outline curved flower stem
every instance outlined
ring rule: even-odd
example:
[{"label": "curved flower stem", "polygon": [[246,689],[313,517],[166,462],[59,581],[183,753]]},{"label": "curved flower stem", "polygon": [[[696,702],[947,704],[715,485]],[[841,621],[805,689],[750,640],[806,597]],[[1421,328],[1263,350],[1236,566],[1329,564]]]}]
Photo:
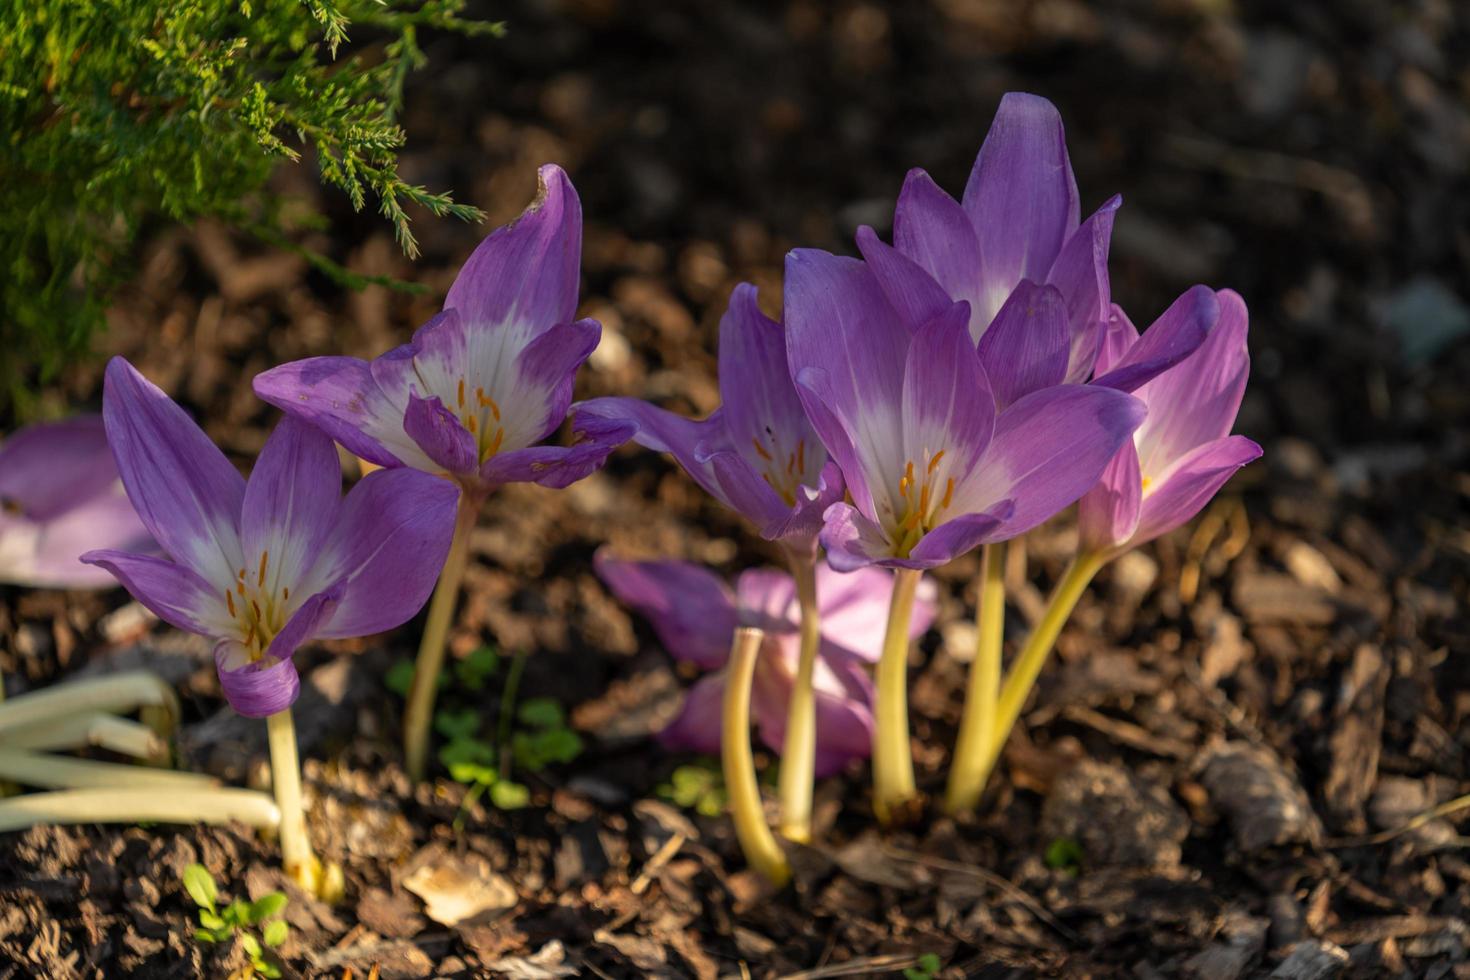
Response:
[{"label": "curved flower stem", "polygon": [[161,792],[158,787],[75,789],[22,795],[0,801],[0,834],[41,824],[139,823],[150,822],[219,824],[238,821],[263,829],[275,828],[281,822],[279,809],[269,796],[255,791],[233,788],[198,788],[183,792]]},{"label": "curved flower stem", "polygon": [[41,751],[95,747],[102,748],[152,763],[163,763],[169,759],[169,743],[152,728],[142,723],[103,712],[94,711],[62,716],[9,731],[0,736],[0,743],[11,748]]},{"label": "curved flower stem", "polygon": [[204,774],[161,770],[140,766],[69,758],[15,748],[0,745],[0,779],[34,787],[67,789],[102,788],[106,787],[140,789],[151,788],[185,794],[217,786],[218,781]]},{"label": "curved flower stem", "polygon": [[119,673],[63,683],[37,691],[15,696],[0,704],[0,733],[53,721],[60,715],[94,711],[109,712],[126,712],[142,707],[164,708],[170,724],[179,717],[179,704],[173,689],[157,675],[147,671],[125,671]]},{"label": "curved flower stem", "polygon": [[789,703],[779,777],[780,831],[787,839],[800,843],[809,843],[811,839],[811,821],[817,733],[814,682],[815,664],[820,644],[820,623],[816,591],[815,556],[792,550],[789,556],[800,613],[800,649],[796,676]]},{"label": "curved flower stem", "polygon": [[969,673],[966,699],[946,792],[945,811],[951,814],[975,808],[986,784],[985,760],[995,733],[997,702],[1000,694],[1005,600],[1005,543],[996,543],[983,546],[976,617],[977,645]]},{"label": "curved flower stem", "polygon": [[1106,563],[1109,556],[1094,552],[1078,554],[1054,589],[1045,612],[1014,663],[1003,684],[997,704],[994,726],[980,772],[980,783],[982,787],[989,776],[1036,680],[1062,629],[1091,580]]},{"label": "curved flower stem", "polygon": [[314,854],[306,827],[302,797],[296,735],[291,712],[288,708],[266,718],[271,762],[272,785],[276,802],[280,812],[280,843],[285,873],[304,889],[316,895],[322,876],[321,865]]},{"label": "curved flower stem", "polygon": [[478,515],[479,500],[462,491],[451,546],[431,600],[403,718],[405,765],[410,779],[415,782],[421,781],[425,774],[431,725],[438,682],[445,654],[447,639],[467,562],[469,539]]},{"label": "curved flower stem", "polygon": [[918,802],[909,737],[907,697],[907,667],[910,620],[921,571],[897,568],[882,652],[876,674],[876,712],[873,749],[874,810],[882,824],[904,823]]},{"label": "curved flower stem", "polygon": [[742,627],[735,631],[727,672],[723,704],[721,747],[724,776],[737,837],[748,863],[780,888],[789,880],[791,872],[783,851],[766,823],[755,773],[750,741],[750,698],[755,666],[765,634],[761,629]]}]

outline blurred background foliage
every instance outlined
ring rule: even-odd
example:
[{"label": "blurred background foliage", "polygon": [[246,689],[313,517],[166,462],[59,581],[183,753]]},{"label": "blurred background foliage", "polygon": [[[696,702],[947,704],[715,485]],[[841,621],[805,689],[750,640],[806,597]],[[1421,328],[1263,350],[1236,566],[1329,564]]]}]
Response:
[{"label": "blurred background foliage", "polygon": [[152,224],[212,217],[303,256],[328,275],[352,287],[371,281],[296,243],[300,232],[323,223],[310,206],[272,194],[267,183],[277,165],[306,157],[315,163],[322,183],[345,194],[356,211],[372,205],[391,223],[399,246],[410,259],[418,254],[408,209],[415,204],[429,213],[479,221],[480,211],[400,178],[396,157],[406,138],[398,123],[407,76],[426,62],[418,41],[423,30],[499,36],[501,24],[461,17],[461,0],[6,0],[0,6],[0,260],[0,410],[23,420],[34,412],[33,391],[86,348],[102,319],[109,289],[128,276],[134,240]]}]

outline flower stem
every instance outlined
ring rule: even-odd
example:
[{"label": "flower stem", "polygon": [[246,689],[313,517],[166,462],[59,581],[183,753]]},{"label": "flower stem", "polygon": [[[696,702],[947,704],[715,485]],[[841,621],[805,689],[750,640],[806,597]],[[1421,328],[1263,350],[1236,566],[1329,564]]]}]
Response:
[{"label": "flower stem", "polygon": [[755,666],[765,634],[761,629],[742,627],[735,631],[727,672],[723,704],[721,748],[724,776],[737,837],[748,863],[780,888],[789,880],[791,872],[783,851],[766,823],[757,782],[750,742],[750,700]]},{"label": "flower stem", "polygon": [[266,718],[271,762],[272,785],[276,802],[280,812],[280,842],[285,873],[305,889],[315,895],[321,878],[321,866],[314,854],[306,827],[302,797],[296,735],[290,707]]},{"label": "flower stem", "polygon": [[140,789],[151,788],[185,794],[219,785],[215,779],[202,774],[161,770],[134,765],[82,760],[29,751],[0,745],[0,779],[38,788],[78,789],[107,787]]},{"label": "flower stem", "polygon": [[1062,629],[1088,585],[1107,560],[1107,555],[1092,552],[1078,554],[1054,589],[1044,614],[1022,649],[1005,680],[997,704],[994,727],[980,772],[980,786],[987,780],[1034,684]]},{"label": "flower stem", "polygon": [[164,709],[171,720],[179,718],[179,705],[173,689],[157,675],[147,671],[127,671],[119,673],[63,683],[37,691],[15,696],[0,704],[0,734],[54,720],[60,715],[94,711],[109,712],[126,712],[142,707],[152,706]]},{"label": "flower stem", "polygon": [[921,572],[913,569],[897,569],[895,575],[888,620],[876,678],[876,713],[873,748],[874,809],[879,821],[885,825],[905,822],[918,802],[909,737],[907,698],[907,667],[910,619]]},{"label": "flower stem", "polygon": [[796,676],[790,697],[779,777],[780,831],[787,839],[800,843],[810,843],[816,744],[816,719],[814,681],[815,663],[820,643],[820,623],[816,591],[815,556],[791,550],[789,557],[800,613],[800,649]]},{"label": "flower stem", "polygon": [[152,763],[166,762],[169,757],[169,745],[155,730],[142,723],[103,712],[93,711],[76,714],[67,714],[8,731],[0,739],[6,747],[40,751],[49,751],[90,747],[102,748]]},{"label": "flower stem", "polygon": [[182,792],[161,792],[158,787],[128,788],[75,789],[22,795],[0,801],[0,834],[40,824],[138,823],[150,822],[219,824],[238,821],[264,829],[274,828],[281,822],[279,809],[269,796],[255,791],[232,788],[200,788]]},{"label": "flower stem", "polygon": [[424,778],[435,698],[446,649],[447,639],[467,562],[469,539],[478,514],[478,501],[462,491],[451,546],[431,600],[403,718],[405,764],[410,779],[416,783]]},{"label": "flower stem", "polygon": [[991,742],[995,736],[997,702],[1000,694],[1005,600],[1005,543],[996,543],[983,546],[976,617],[976,652],[970,667],[966,698],[946,793],[945,810],[951,814],[975,808],[983,791],[986,774],[984,767]]}]

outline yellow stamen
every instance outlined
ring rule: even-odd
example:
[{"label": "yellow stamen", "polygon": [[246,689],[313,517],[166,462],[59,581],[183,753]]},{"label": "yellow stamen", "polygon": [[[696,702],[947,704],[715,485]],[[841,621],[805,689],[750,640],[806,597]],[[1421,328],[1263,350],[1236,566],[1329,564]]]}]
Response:
[{"label": "yellow stamen", "polygon": [[289,587],[283,587],[283,600],[288,601],[290,596]]},{"label": "yellow stamen", "polygon": [[773,457],[767,452],[758,439],[752,437],[752,443],[758,455],[763,459],[769,462],[774,462]]},{"label": "yellow stamen", "polygon": [[245,587],[243,582],[237,582],[236,591],[240,596],[245,597]]},{"label": "yellow stamen", "polygon": [[942,458],[945,454],[946,450],[941,450],[930,459],[927,468],[927,472],[932,475],[938,467]]},{"label": "yellow stamen", "polygon": [[953,477],[947,479],[946,489],[941,502],[941,509],[947,509],[951,502],[955,487],[955,481]]},{"label": "yellow stamen", "polygon": [[931,498],[932,484],[926,481],[922,488],[920,504],[918,512],[919,515],[927,515],[929,511],[929,506]]},{"label": "yellow stamen", "polygon": [[262,552],[261,560],[259,568],[258,579],[258,587],[264,587],[266,577],[268,560],[268,550]]},{"label": "yellow stamen", "polygon": [[457,404],[460,409],[463,409],[465,405],[465,383],[464,379],[460,379],[458,383],[457,394]]},{"label": "yellow stamen", "polygon": [[236,607],[234,602],[233,593],[227,590],[225,594],[229,611],[232,618],[236,618],[238,615]]},{"label": "yellow stamen", "polygon": [[504,429],[498,429],[495,436],[489,446],[486,455],[487,457],[495,455],[502,443],[504,435]]},{"label": "yellow stamen", "polygon": [[496,422],[500,421],[501,415],[499,406],[494,399],[484,394],[483,388],[477,388],[476,393],[478,405],[482,408],[489,407]]},{"label": "yellow stamen", "polygon": [[252,597],[250,604],[257,620],[262,619],[262,611],[257,601]]},{"label": "yellow stamen", "polygon": [[478,434],[479,426],[477,416],[472,415],[465,418],[466,427],[471,434]]},{"label": "yellow stamen", "polygon": [[797,449],[797,468],[799,473],[805,473],[806,469],[804,459],[805,448],[803,439],[798,442]]}]

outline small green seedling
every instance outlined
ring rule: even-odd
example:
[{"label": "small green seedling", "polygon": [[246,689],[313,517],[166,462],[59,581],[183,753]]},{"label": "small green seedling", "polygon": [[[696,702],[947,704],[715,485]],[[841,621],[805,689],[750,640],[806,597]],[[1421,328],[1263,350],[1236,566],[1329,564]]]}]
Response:
[{"label": "small green seedling", "polygon": [[1053,840],[1047,845],[1043,858],[1045,865],[1054,870],[1060,870],[1072,875],[1079,873],[1083,864],[1084,851],[1080,843],[1071,837],[1060,837]]},{"label": "small green seedling", "polygon": [[469,691],[476,692],[483,690],[486,681],[498,672],[500,663],[500,656],[494,648],[487,646],[481,646],[455,664],[455,674],[459,684]]},{"label": "small green seedling", "polygon": [[720,767],[709,760],[699,763],[680,766],[671,773],[669,782],[659,785],[655,791],[659,797],[708,817],[717,817],[724,813],[729,801]]},{"label": "small green seedling", "polygon": [[559,703],[549,698],[533,698],[521,703],[516,717],[524,728],[513,733],[512,744],[516,764],[525,770],[537,772],[550,765],[570,762],[582,753],[583,745],[580,736],[566,725],[565,712]]},{"label": "small green seedling", "polygon": [[942,960],[937,954],[927,953],[920,956],[916,966],[904,969],[903,974],[905,980],[932,980],[942,968]]},{"label": "small green seedling", "polygon": [[[250,963],[245,978],[257,976],[275,979],[282,976],[279,965],[271,958],[267,958],[266,947],[274,948],[284,943],[290,933],[288,924],[278,916],[288,904],[287,896],[281,892],[271,892],[252,902],[237,898],[223,907],[219,907],[216,885],[211,875],[202,865],[195,863],[186,867],[182,877],[183,886],[198,908],[199,927],[194,934],[196,941],[212,944],[227,942],[237,935]],[[260,933],[258,938],[252,930],[257,927]]]}]

